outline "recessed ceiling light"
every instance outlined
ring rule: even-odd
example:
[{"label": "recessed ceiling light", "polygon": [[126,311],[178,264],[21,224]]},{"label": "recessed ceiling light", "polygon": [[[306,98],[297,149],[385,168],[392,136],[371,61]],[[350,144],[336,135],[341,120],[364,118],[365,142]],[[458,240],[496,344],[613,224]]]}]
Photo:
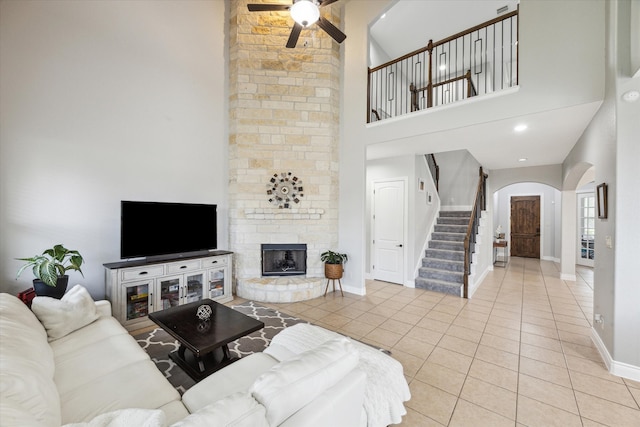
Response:
[{"label": "recessed ceiling light", "polygon": [[529,159],[525,158],[522,158],[518,159],[518,162],[525,162]]},{"label": "recessed ceiling light", "polygon": [[521,124],[514,127],[514,131],[519,132],[521,132],[527,129],[529,127],[525,124]]}]

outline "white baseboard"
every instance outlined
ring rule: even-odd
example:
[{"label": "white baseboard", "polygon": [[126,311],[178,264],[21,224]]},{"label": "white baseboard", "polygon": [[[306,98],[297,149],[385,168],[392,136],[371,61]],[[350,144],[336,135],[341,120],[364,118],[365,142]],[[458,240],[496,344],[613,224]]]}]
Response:
[{"label": "white baseboard", "polygon": [[561,280],[572,281],[576,281],[576,275],[574,274],[569,274],[561,273],[561,277],[560,275]]},{"label": "white baseboard", "polygon": [[591,338],[599,352],[609,372],[614,375],[640,382],[640,366],[636,366],[613,360],[609,352],[597,333],[594,328],[591,328]]},{"label": "white baseboard", "polygon": [[415,281],[413,280],[407,280],[409,281],[405,281],[404,286],[410,288],[415,288]]},{"label": "white baseboard", "polygon": [[556,263],[560,263],[561,260],[558,258],[553,257],[549,256],[544,256],[541,258],[542,260],[551,261]]},{"label": "white baseboard", "polygon": [[366,295],[366,289],[364,288],[356,288],[352,286],[344,286],[343,284],[343,291],[346,292],[353,294],[362,296]]}]

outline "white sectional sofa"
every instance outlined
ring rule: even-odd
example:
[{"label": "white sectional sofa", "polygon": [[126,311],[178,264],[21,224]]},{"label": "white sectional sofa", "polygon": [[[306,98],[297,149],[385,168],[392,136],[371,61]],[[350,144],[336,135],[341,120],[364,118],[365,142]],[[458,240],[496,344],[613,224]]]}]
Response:
[{"label": "white sectional sofa", "polygon": [[[364,401],[367,376],[361,366],[361,352],[355,349],[356,343],[337,334],[321,329],[321,343],[308,350],[286,345],[286,338],[261,353],[250,355],[215,373],[194,386],[181,397],[155,366],[148,356],[112,315],[108,301],[93,302],[84,288],[73,287],[61,301],[40,297],[34,298],[32,310],[17,298],[8,294],[0,294],[0,426],[43,427],[67,425],[77,427],[134,426],[138,427],[251,426],[339,426],[377,425],[367,418]],[[383,423],[399,422],[404,410],[401,402],[408,399],[408,387],[393,415]],[[399,366],[400,379],[406,385],[400,364],[387,356],[380,354]],[[301,325],[302,330],[316,327]]]}]

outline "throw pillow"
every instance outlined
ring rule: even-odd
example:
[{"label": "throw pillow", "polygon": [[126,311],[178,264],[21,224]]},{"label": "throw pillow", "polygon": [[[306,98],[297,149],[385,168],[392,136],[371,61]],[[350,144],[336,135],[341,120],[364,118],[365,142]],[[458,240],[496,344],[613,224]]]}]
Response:
[{"label": "throw pillow", "polygon": [[96,320],[99,316],[95,303],[86,289],[82,286],[78,284],[68,291],[60,300],[49,297],[34,297],[32,304],[32,310],[46,329],[49,341],[61,338],[76,330],[81,328]]},{"label": "throw pillow", "polygon": [[271,426],[279,425],[288,418],[328,389],[335,385],[357,366],[359,359],[359,354],[347,338],[343,337],[330,340],[311,350],[302,353],[292,358],[279,363],[260,376],[251,387],[250,391],[255,399],[266,407],[267,420]]}]

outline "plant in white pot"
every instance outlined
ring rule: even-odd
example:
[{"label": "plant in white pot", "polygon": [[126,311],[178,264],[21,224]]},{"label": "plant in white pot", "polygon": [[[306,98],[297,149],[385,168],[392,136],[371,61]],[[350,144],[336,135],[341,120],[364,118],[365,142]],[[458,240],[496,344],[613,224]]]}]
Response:
[{"label": "plant in white pot", "polygon": [[33,282],[36,295],[53,297],[58,299],[63,296],[67,288],[69,275],[64,274],[70,270],[78,271],[82,276],[81,266],[84,260],[80,253],[76,250],[70,250],[65,248],[61,243],[53,247],[44,251],[41,255],[37,255],[29,258],[17,258],[19,260],[28,262],[18,270],[16,277],[20,276],[24,270],[31,267],[33,273],[36,278]]}]

